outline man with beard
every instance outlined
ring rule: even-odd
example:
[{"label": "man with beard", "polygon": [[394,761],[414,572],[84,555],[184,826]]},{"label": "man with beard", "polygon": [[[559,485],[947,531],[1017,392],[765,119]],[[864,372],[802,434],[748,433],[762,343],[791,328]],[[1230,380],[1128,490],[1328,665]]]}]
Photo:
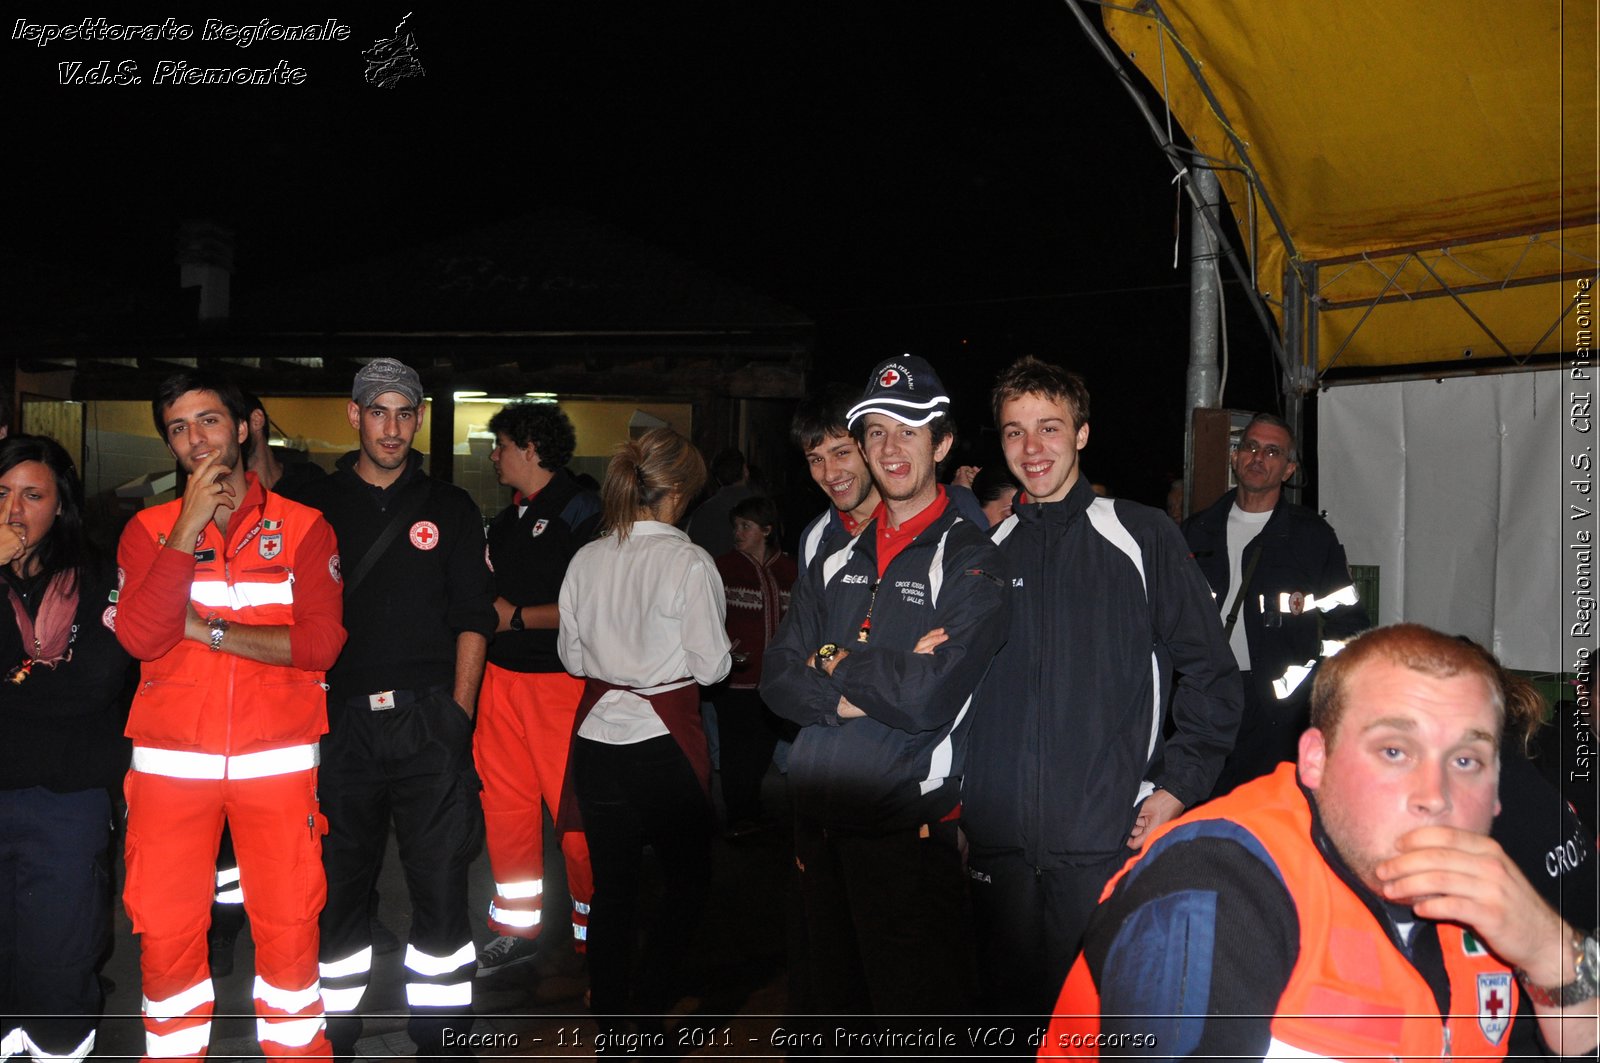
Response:
[{"label": "man with beard", "polygon": [[412,446],[424,412],[422,383],[414,370],[394,359],[376,358],[356,374],[347,413],[361,446],[339,460],[337,470],[305,493],[307,502],[321,509],[335,530],[349,563],[343,591],[351,638],[328,677],[330,730],[323,742],[322,799],[330,830],[324,849],[329,899],[322,914],[321,977],[334,1052],[351,1056],[362,1025],[357,1010],[370,976],[373,952],[368,901],[393,821],[413,912],[405,959],[410,1036],[422,1055],[459,1053],[469,1027],[476,956],[468,918],[467,868],[482,842],[482,820],[471,752],[473,721],[488,639],[496,623],[481,517],[465,491],[429,478]]},{"label": "man with beard", "polygon": [[1112,1054],[1243,1059],[1481,1058],[1505,1055],[1519,996],[1530,998],[1542,1041],[1556,1055],[1594,1051],[1600,948],[1546,904],[1489,832],[1501,806],[1498,794],[1506,704],[1496,661],[1479,647],[1414,624],[1401,624],[1364,633],[1320,669],[1311,694],[1310,727],[1299,739],[1297,759],[1156,830],[1140,856],[1118,872],[1092,922],[1084,952],[1065,983],[1041,1057]]},{"label": "man with beard", "polygon": [[905,356],[880,363],[847,420],[880,492],[881,502],[860,530],[811,564],[794,587],[791,609],[764,659],[761,695],[773,712],[800,725],[788,767],[797,819],[796,852],[810,943],[808,959],[815,1004],[824,1015],[960,1014],[970,1002],[967,920],[958,824],[968,708],[973,691],[1006,635],[1008,585],[996,549],[980,528],[958,517],[934,474],[952,443],[948,395],[931,367],[919,357]]},{"label": "man with beard", "polygon": [[127,731],[134,745],[126,789],[128,804],[125,904],[140,941],[147,1057],[200,1058],[207,1050],[214,999],[205,939],[219,837],[225,821],[233,833],[243,897],[256,944],[258,1039],[271,1058],[328,1055],[315,957],[325,888],[321,860],[322,818],[318,808],[318,739],[328,728],[322,677],[344,645],[339,561],[333,531],[316,511],[266,491],[245,467],[248,409],[233,382],[197,371],[166,379],[151,406],[157,430],[189,477],[181,499],[138,512],[123,533],[118,552],[120,593],[115,618],[118,640],[141,664],[141,684],[132,704]]},{"label": "man with beard", "polygon": [[1270,773],[1279,763],[1295,759],[1297,738],[1305,728],[1310,677],[1320,661],[1342,649],[1343,642],[1369,625],[1351,578],[1343,548],[1325,519],[1282,498],[1282,486],[1298,471],[1296,441],[1282,419],[1262,412],[1248,422],[1231,460],[1238,487],[1183,524],[1183,534],[1211,588],[1243,680],[1245,706],[1236,741],[1213,792],[1220,795],[1242,782]]}]

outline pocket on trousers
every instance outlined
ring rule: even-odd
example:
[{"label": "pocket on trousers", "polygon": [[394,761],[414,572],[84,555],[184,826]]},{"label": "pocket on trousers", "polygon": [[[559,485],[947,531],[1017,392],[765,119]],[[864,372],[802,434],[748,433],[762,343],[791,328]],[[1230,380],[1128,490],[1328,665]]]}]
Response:
[{"label": "pocket on trousers", "polygon": [[[124,904],[135,934],[143,933],[146,927],[142,886],[145,880],[144,874],[145,870],[142,847],[139,834],[129,825],[125,830],[124,855],[125,869]],[[131,789],[131,784],[125,784],[125,789]],[[130,804],[133,797],[129,794]]]},{"label": "pocket on trousers", "polygon": [[302,829],[306,832],[306,844],[298,848],[293,867],[293,875],[302,893],[308,900],[307,910],[315,915],[322,907],[326,897],[326,880],[322,856],[323,841],[329,830],[328,820],[320,810],[317,788],[317,771],[311,771],[306,779],[307,801]]},{"label": "pocket on trousers", "polygon": [[469,755],[459,775],[459,785],[461,789],[461,798],[467,820],[465,835],[462,848],[462,860],[469,862],[476,858],[484,843],[486,831],[481,800],[482,782]]}]

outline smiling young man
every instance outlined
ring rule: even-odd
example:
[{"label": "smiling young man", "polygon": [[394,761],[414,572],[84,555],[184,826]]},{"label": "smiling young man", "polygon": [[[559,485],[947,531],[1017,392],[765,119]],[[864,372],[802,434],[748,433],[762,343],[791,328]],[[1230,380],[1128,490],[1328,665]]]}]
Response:
[{"label": "smiling young man", "polygon": [[876,509],[880,501],[860,447],[847,427],[849,409],[859,397],[859,393],[835,384],[798,405],[791,424],[791,438],[803,454],[810,477],[829,500],[829,508],[805,526],[800,538],[799,567],[805,570],[816,556],[830,552],[830,546],[853,537]]},{"label": "smiling young man", "polygon": [[1398,625],[1364,633],[1318,672],[1311,698],[1311,728],[1300,737],[1297,759],[1157,831],[1140,858],[1121,872],[1094,918],[1085,951],[1063,990],[1042,1056],[1095,1054],[1094,1045],[1116,1045],[1118,1054],[1239,1058],[1478,1058],[1505,1055],[1519,991],[1531,999],[1542,1039],[1556,1054],[1588,1054],[1596,1045],[1597,948],[1546,904],[1488,833],[1499,805],[1499,743],[1505,710],[1497,663],[1484,650],[1418,625]]},{"label": "smiling young man", "polygon": [[328,1055],[315,959],[324,888],[318,791],[318,739],[328,729],[323,677],[346,639],[341,623],[340,564],[333,532],[318,512],[269,492],[245,468],[248,408],[234,383],[205,372],[186,372],[164,380],[152,405],[155,426],[189,479],[181,499],[140,511],[125,528],[118,548],[117,638],[141,664],[141,683],[130,710],[126,733],[135,743],[125,787],[128,802],[126,907],[139,939],[147,1058],[199,1058],[206,1053],[215,996],[207,964],[206,934],[220,833],[226,821],[233,836],[245,906],[256,943],[258,1038],[267,1057]]},{"label": "smiling young man", "polygon": [[459,1054],[470,1019],[476,954],[467,913],[467,868],[483,839],[477,777],[471,761],[471,738],[488,637],[496,626],[480,511],[464,490],[429,478],[413,445],[425,409],[421,382],[414,369],[393,359],[376,357],[355,374],[347,415],[360,447],[338,460],[336,471],[305,491],[305,502],[322,510],[338,536],[346,562],[344,597],[350,640],[328,677],[330,730],[323,742],[322,799],[330,830],[324,849],[329,898],[322,914],[321,985],[335,1054],[350,1055],[362,1027],[358,1009],[372,970],[369,899],[393,821],[413,911],[404,960],[410,1036],[422,1055]]},{"label": "smiling young man", "polygon": [[934,473],[951,444],[948,393],[923,359],[906,356],[880,363],[847,419],[882,499],[868,520],[808,567],[795,587],[788,615],[765,656],[760,694],[775,713],[800,725],[787,769],[797,815],[796,848],[809,941],[807,956],[815,1009],[828,1016],[958,1014],[970,1005],[969,948],[958,826],[970,696],[1006,635],[1008,582],[984,530],[956,515]]},{"label": "smiling young man", "polygon": [[1213,792],[1220,794],[1295,757],[1298,736],[1305,729],[1310,677],[1321,660],[1339,651],[1346,639],[1368,626],[1368,616],[1358,600],[1342,547],[1329,523],[1315,513],[1282,497],[1282,487],[1298,470],[1296,442],[1283,419],[1262,412],[1249,421],[1233,453],[1232,468],[1238,487],[1183,524],[1183,534],[1212,590],[1233,653],[1243,676],[1245,709],[1235,747]]},{"label": "smiling young man", "polygon": [[998,1013],[1045,1015],[1079,949],[1083,930],[1107,879],[1154,827],[1205,798],[1231,744],[1240,708],[1239,683],[1205,584],[1169,517],[1150,507],[1099,497],[1080,474],[1079,455],[1090,439],[1089,392],[1077,374],[1029,357],[1001,372],[993,391],[993,407],[1008,467],[1020,485],[1011,516],[991,532],[1012,576],[1012,633],[975,698],[963,801],[985,1006]]}]

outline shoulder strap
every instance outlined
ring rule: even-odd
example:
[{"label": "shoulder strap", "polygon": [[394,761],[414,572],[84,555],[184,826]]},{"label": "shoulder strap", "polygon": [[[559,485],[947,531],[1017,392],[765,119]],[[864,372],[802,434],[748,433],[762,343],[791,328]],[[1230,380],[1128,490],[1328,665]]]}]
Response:
[{"label": "shoulder strap", "polygon": [[389,521],[363,556],[352,574],[346,578],[345,593],[347,597],[354,592],[399,533],[401,528],[409,523],[424,506],[431,495],[433,480],[432,476],[423,476],[419,485],[408,492],[405,498],[392,510]]},{"label": "shoulder strap", "polygon": [[1231,634],[1243,602],[1245,594],[1261,556],[1263,548],[1261,544],[1257,543],[1252,551],[1250,560],[1244,570],[1240,584],[1224,626],[1224,640],[1231,639]]}]

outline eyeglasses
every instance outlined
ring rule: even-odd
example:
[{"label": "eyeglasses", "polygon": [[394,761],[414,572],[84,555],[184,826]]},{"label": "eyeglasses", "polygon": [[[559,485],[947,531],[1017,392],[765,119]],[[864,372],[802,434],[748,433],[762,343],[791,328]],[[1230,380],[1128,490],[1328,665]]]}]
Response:
[{"label": "eyeglasses", "polygon": [[1263,446],[1253,439],[1246,439],[1235,444],[1235,450],[1246,453],[1252,457],[1264,453],[1269,460],[1276,460],[1285,456],[1286,452],[1274,443]]}]

